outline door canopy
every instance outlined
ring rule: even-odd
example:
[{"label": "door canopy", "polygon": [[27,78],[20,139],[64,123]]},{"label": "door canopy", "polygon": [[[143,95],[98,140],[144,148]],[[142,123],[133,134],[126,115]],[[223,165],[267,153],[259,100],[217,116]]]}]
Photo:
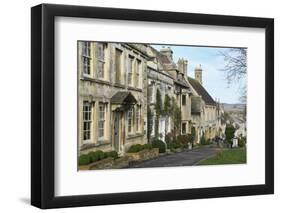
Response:
[{"label": "door canopy", "polygon": [[117,111],[122,111],[126,110],[132,106],[133,105],[137,103],[137,101],[135,97],[129,92],[123,91],[119,91],[112,96],[111,100],[111,104],[113,105],[117,105],[116,108]]}]

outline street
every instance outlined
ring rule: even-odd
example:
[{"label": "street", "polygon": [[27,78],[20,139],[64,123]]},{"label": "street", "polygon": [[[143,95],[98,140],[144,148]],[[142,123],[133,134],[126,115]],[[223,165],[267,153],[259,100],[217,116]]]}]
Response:
[{"label": "street", "polygon": [[191,166],[195,164],[201,160],[212,156],[216,154],[217,148],[209,147],[203,147],[205,148],[201,148],[188,151],[161,156],[155,159],[150,160],[143,162],[135,163],[132,165],[128,167],[130,168],[138,168],[159,167],[163,167],[184,166]]}]

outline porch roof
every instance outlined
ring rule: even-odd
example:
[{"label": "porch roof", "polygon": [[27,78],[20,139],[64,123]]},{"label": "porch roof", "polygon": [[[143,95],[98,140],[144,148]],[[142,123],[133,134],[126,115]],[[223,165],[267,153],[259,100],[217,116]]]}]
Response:
[{"label": "porch roof", "polygon": [[116,93],[112,96],[111,100],[111,104],[133,104],[137,103],[137,100],[135,98],[130,92],[126,91],[120,91]]}]

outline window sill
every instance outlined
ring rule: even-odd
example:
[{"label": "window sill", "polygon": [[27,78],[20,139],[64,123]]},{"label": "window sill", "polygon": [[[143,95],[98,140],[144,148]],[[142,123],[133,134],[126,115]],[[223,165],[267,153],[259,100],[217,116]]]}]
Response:
[{"label": "window sill", "polygon": [[125,85],[119,83],[115,83],[114,86],[116,87],[125,89]]},{"label": "window sill", "polygon": [[101,138],[99,140],[98,138],[97,144],[102,144],[109,143],[109,140]]},{"label": "window sill", "polygon": [[91,140],[83,140],[82,145],[83,146],[84,145],[91,144]]},{"label": "window sill", "polygon": [[81,79],[82,80],[91,81],[91,82],[103,84],[110,85],[112,84],[108,81],[104,79],[95,79],[91,77],[87,76],[83,76]]},{"label": "window sill", "polygon": [[85,143],[80,147],[80,151],[86,150],[92,148],[101,147],[105,145],[110,145],[110,144],[108,140],[102,140],[104,141],[99,141],[96,143]]},{"label": "window sill", "polygon": [[88,55],[82,54],[82,57],[89,58],[87,59],[92,59],[90,55]]},{"label": "window sill", "polygon": [[133,134],[129,134],[127,137],[127,139],[131,139],[144,136],[144,134],[142,133],[137,133]]},{"label": "window sill", "polygon": [[137,92],[142,92],[142,89],[133,87],[132,86],[128,86],[128,89],[130,90],[139,91]]}]

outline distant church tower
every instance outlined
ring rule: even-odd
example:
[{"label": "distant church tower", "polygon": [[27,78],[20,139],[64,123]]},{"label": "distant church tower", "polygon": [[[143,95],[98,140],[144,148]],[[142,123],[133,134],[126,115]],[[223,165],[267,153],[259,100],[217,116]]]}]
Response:
[{"label": "distant church tower", "polygon": [[199,82],[200,82],[201,85],[202,83],[202,72],[201,63],[200,65],[196,67],[194,71],[195,75],[195,79]]}]

